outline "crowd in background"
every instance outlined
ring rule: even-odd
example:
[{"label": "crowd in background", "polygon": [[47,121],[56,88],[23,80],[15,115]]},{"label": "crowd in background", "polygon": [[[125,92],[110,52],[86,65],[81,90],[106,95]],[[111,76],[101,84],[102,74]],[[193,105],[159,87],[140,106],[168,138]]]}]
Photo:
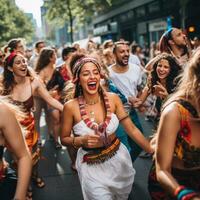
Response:
[{"label": "crowd in background", "polygon": [[[100,199],[100,196],[105,195],[103,199],[127,199],[132,187],[135,172],[131,163],[138,157],[143,149],[147,152],[145,156],[150,156],[153,160],[153,164],[149,174],[149,192],[152,199],[158,200],[162,199],[195,200],[200,199],[200,141],[199,129],[200,101],[200,40],[197,36],[190,40],[179,28],[172,28],[165,32],[158,43],[152,42],[149,48],[141,46],[135,42],[131,44],[123,39],[118,41],[106,40],[101,44],[97,44],[90,39],[86,48],[82,48],[78,43],[68,46],[57,48],[47,45],[45,41],[37,41],[33,48],[26,47],[24,40],[20,38],[11,39],[0,51],[0,92],[1,96],[0,111],[0,131],[0,195],[6,199],[31,199],[33,195],[31,181],[39,188],[45,187],[45,183],[38,169],[38,162],[40,162],[42,141],[40,126],[40,118],[44,111],[49,138],[53,140],[56,151],[61,149],[62,145],[66,146],[71,160],[71,169],[78,172],[84,199]],[[96,177],[91,166],[95,162],[95,170],[100,171],[105,178],[111,171],[102,170],[113,166],[116,161],[121,164],[120,156],[125,159],[127,170],[122,172],[118,169],[111,175],[119,180],[104,179],[104,183]],[[103,126],[102,133],[108,133],[107,128],[112,125],[111,134],[102,137],[99,143],[94,142],[100,138],[81,134],[78,128],[79,120],[83,120],[90,130],[100,132]],[[154,122],[155,131],[150,143],[143,135],[143,129],[137,113],[145,114],[145,119]],[[107,157],[101,152],[102,160],[93,160],[87,153],[92,149],[95,153],[99,147],[106,149],[110,148]],[[104,123],[102,127],[98,125],[96,130],[92,125],[97,119],[96,106]],[[4,147],[13,155],[9,166],[3,157]],[[118,155],[120,160],[112,160],[112,164],[104,165]],[[80,159],[86,159],[87,167],[83,166]],[[10,119],[9,124],[3,118],[4,113]],[[89,83],[85,87],[84,77],[88,77]],[[99,98],[89,100],[90,94]],[[121,149],[122,143],[127,152]],[[81,127],[83,131],[88,131],[85,127]],[[88,184],[94,177],[94,183]],[[113,92],[116,96],[109,95]],[[10,138],[16,138],[15,142]],[[97,168],[101,164],[102,168]],[[16,177],[17,170],[18,180]]]}]

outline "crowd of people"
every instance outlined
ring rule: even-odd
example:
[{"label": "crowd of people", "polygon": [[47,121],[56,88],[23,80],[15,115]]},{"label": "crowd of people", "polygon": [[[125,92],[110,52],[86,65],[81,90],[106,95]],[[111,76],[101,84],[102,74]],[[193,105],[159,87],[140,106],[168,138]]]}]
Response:
[{"label": "crowd of people", "polygon": [[[152,158],[153,163],[149,173],[148,186],[150,196],[154,200],[200,200],[200,137],[199,133],[200,123],[200,49],[197,36],[191,41],[179,28],[171,28],[163,34],[158,44],[152,42],[150,50],[144,49],[134,42],[130,45],[128,41],[121,39],[117,41],[107,40],[102,44],[97,44],[89,39],[87,48],[82,48],[77,44],[63,48],[59,58],[58,49],[46,45],[45,41],[36,42],[34,52],[25,46],[24,41],[18,38],[10,40],[0,51],[0,139],[0,198],[7,200],[29,200],[33,199],[32,182],[39,188],[45,187],[45,183],[38,169],[38,163],[40,162],[42,141],[41,142],[40,120],[42,112],[44,112],[48,135],[54,142],[56,152],[65,145],[71,160],[71,169],[78,173],[84,200],[127,200],[134,184],[135,172],[133,163],[143,150]],[[145,138],[138,113],[143,113],[147,120],[153,119],[156,130],[151,138]],[[10,156],[9,164],[4,157],[5,149]]]}]

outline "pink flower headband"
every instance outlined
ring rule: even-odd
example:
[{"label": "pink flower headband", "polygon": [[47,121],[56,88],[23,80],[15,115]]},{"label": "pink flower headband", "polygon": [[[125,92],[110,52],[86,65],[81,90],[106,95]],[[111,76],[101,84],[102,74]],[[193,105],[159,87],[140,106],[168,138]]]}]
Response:
[{"label": "pink flower headband", "polygon": [[84,58],[80,58],[75,64],[73,68],[72,72],[74,76],[73,83],[76,83],[78,80],[78,76],[81,69],[84,64],[88,62],[91,62],[96,65],[99,72],[101,71],[101,67],[97,60],[91,57],[82,57]]}]

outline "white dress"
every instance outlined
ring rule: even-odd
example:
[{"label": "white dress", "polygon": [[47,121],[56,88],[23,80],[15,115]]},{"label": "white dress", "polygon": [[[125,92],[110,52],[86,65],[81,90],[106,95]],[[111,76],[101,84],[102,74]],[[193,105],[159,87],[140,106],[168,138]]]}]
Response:
[{"label": "white dress", "polygon": [[[135,171],[132,164],[131,158],[127,149],[121,142],[120,146],[117,152],[113,157],[106,161],[100,164],[89,165],[83,161],[83,157],[87,152],[80,147],[77,154],[76,165],[82,189],[84,200],[127,200],[132,188],[133,180],[134,182]],[[81,136],[88,134],[94,134],[94,130],[90,129],[82,120],[73,127],[74,133]],[[106,130],[108,135],[114,133],[119,125],[119,121],[115,114],[112,115],[110,122]]]}]

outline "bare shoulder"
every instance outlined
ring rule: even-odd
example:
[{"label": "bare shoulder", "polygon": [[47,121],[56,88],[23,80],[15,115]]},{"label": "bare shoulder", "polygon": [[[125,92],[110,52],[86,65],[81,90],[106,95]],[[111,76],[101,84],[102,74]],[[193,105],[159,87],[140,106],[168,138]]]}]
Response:
[{"label": "bare shoulder", "polygon": [[178,106],[179,105],[175,102],[170,103],[169,105],[165,106],[161,114],[161,117],[165,119],[169,118],[169,119],[173,120],[177,120],[180,119],[180,114]]},{"label": "bare shoulder", "polygon": [[31,77],[31,82],[33,83],[31,83],[33,87],[33,89],[36,89],[42,86],[44,87],[44,84],[39,76],[33,76],[35,77]]},{"label": "bare shoulder", "polygon": [[75,99],[70,100],[64,104],[64,111],[72,112],[72,113],[76,112],[79,107],[78,105],[78,101],[76,97]]},{"label": "bare shoulder", "polygon": [[7,113],[5,112],[10,112],[10,108],[9,110],[8,105],[7,107],[4,103],[0,102],[0,116],[3,116],[1,115]]},{"label": "bare shoulder", "polygon": [[119,100],[119,96],[117,94],[110,92],[106,92],[106,93],[108,97],[111,101],[114,100]]}]

